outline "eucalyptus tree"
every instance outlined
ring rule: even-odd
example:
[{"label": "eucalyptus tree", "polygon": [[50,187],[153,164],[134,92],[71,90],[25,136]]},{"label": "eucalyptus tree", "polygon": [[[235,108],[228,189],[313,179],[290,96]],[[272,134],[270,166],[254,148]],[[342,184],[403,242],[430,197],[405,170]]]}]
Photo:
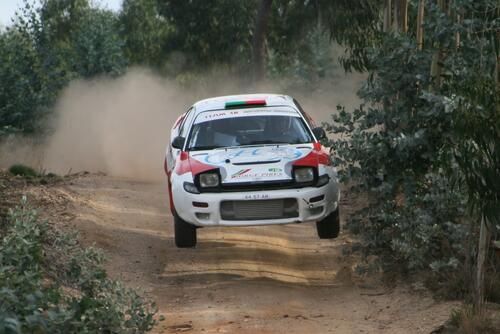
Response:
[{"label": "eucalyptus tree", "polygon": [[[341,110],[329,127],[331,131],[344,134],[343,139],[333,142],[338,163],[344,166],[344,177],[357,179],[356,184],[370,195],[370,206],[356,215],[351,226],[364,234],[366,242],[371,251],[382,255],[386,262],[410,271],[431,268],[449,287],[450,277],[460,276],[460,270],[471,273],[473,255],[476,254],[475,303],[480,306],[482,299],[482,266],[488,246],[487,231],[493,231],[499,220],[500,166],[499,150],[500,134],[498,73],[500,26],[499,3],[495,0],[422,1],[386,0],[374,45],[364,50],[369,71],[369,79],[359,94],[366,103],[352,113]],[[481,243],[474,248],[469,241],[476,240],[479,231]],[[470,292],[471,284],[461,292]]]}]

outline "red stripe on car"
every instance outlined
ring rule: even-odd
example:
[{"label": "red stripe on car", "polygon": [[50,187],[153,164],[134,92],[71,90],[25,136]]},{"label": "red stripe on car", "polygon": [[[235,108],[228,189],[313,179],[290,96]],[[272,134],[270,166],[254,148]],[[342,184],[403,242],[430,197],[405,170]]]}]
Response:
[{"label": "red stripe on car", "polygon": [[182,175],[186,173],[191,172],[193,176],[203,172],[217,168],[216,166],[205,164],[193,158],[190,158],[187,152],[182,151],[179,155],[177,159],[177,163],[176,163],[174,172],[179,175]]},{"label": "red stripe on car", "polygon": [[323,148],[320,143],[314,143],[314,147],[312,151],[304,157],[293,162],[293,166],[298,166],[317,167],[321,164],[322,165],[331,165],[331,160],[329,155]]}]

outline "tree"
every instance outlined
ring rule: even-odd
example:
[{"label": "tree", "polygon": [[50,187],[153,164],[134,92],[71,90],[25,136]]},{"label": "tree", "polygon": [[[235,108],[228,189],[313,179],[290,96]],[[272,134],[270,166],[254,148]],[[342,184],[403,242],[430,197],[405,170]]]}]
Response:
[{"label": "tree", "polygon": [[123,51],[124,47],[124,43],[119,33],[119,23],[117,15],[111,11],[100,9],[90,9],[81,20],[80,24],[73,32],[71,36],[71,47],[74,54],[74,58],[72,66],[73,70],[80,76],[86,78],[104,74],[111,75],[117,75],[124,72],[127,62]]},{"label": "tree", "polygon": [[255,1],[237,0],[194,0],[190,1],[176,0],[158,0],[160,13],[171,27],[173,31],[169,34],[166,47],[170,52],[182,53],[186,60],[186,68],[204,68],[208,65],[215,64],[249,64],[251,46],[251,34],[254,24],[255,11],[256,5]]},{"label": "tree", "polygon": [[112,12],[90,6],[88,1],[84,0],[71,1],[67,0],[44,0],[39,7],[33,5],[29,0],[25,0],[12,25],[4,32],[0,32],[0,79],[2,83],[0,87],[0,136],[12,132],[31,134],[42,131],[40,127],[44,118],[49,112],[61,90],[74,78],[101,75],[116,75],[122,73],[127,63],[123,53],[123,42],[120,36],[117,15]]},{"label": "tree", "polygon": [[269,17],[271,9],[272,0],[261,0],[257,14],[255,27],[253,37],[252,47],[253,61],[254,81],[260,81],[264,78],[265,70],[265,62],[266,58],[265,49],[265,43],[268,26]]},{"label": "tree", "polygon": [[79,23],[87,14],[91,7],[89,0],[41,0],[40,14],[40,21],[42,22],[44,31],[53,43],[61,47],[61,44],[66,44],[70,42],[71,36],[79,25]]},{"label": "tree", "polygon": [[318,16],[329,31],[331,39],[343,47],[346,54],[339,59],[341,63],[347,71],[355,70],[360,71],[369,70],[371,65],[368,56],[367,50],[380,44],[382,35],[380,18],[384,3],[384,0],[362,0],[358,1],[344,0],[320,0],[311,2],[316,4]]},{"label": "tree", "polygon": [[36,50],[31,40],[26,36],[14,29],[10,29],[0,35],[0,81],[2,84],[0,86],[0,136],[14,132],[18,132],[33,133],[36,129],[36,120],[41,117],[43,112],[39,107],[43,100],[43,93],[46,88],[46,78],[40,70],[41,66],[40,60],[37,56]]},{"label": "tree", "polygon": [[166,44],[172,29],[165,19],[159,14],[157,0],[125,0],[122,6],[122,10],[120,14],[120,21],[122,28],[121,33],[125,42],[125,51],[128,59],[131,64],[143,64],[156,67],[160,67],[166,61],[167,53]]},{"label": "tree", "polygon": [[493,0],[474,1],[470,0],[429,2],[418,0],[408,2],[409,25],[406,33],[404,25],[392,21],[405,10],[404,2],[399,1],[386,1],[385,31],[380,34],[380,41],[367,50],[366,57],[370,72],[369,80],[360,93],[367,104],[350,114],[342,110],[329,130],[345,134],[344,139],[334,142],[339,163],[345,166],[344,177],[356,179],[359,187],[370,195],[370,206],[356,216],[350,226],[363,232],[370,249],[383,256],[385,261],[410,270],[420,270],[430,267],[448,281],[451,275],[464,268],[463,262],[474,250],[462,248],[467,238],[473,238],[477,233],[470,233],[462,221],[468,221],[473,232],[481,229],[475,288],[475,303],[480,306],[482,299],[482,265],[488,245],[486,227],[492,228],[499,221],[500,167],[499,145],[500,129],[498,77],[499,31],[499,3]]}]

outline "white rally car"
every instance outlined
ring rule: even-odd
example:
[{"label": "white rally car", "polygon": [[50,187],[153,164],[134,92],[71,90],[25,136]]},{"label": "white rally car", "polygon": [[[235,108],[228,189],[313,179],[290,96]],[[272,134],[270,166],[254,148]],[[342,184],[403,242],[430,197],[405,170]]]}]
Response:
[{"label": "white rally car", "polygon": [[315,128],[311,119],[294,99],[288,96],[265,94],[251,94],[211,98],[197,102],[175,122],[166,154],[165,169],[167,174],[171,209],[175,225],[175,240],[177,247],[195,247],[197,240],[197,227],[222,226],[243,226],[298,223],[308,221],[316,221],[317,231],[320,238],[337,238],[339,231],[339,189],[336,169],[333,165],[329,154],[318,141],[326,137],[323,128]]}]

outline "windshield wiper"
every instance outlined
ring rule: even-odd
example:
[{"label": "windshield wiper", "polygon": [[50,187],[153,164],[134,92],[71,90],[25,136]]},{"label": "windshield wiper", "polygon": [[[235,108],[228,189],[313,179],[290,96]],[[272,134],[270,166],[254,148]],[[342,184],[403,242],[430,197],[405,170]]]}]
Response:
[{"label": "windshield wiper", "polygon": [[197,146],[189,148],[190,151],[211,150],[216,149],[232,149],[236,148],[253,146],[266,145],[284,145],[297,144],[295,143],[291,143],[274,141],[266,140],[262,140],[260,141],[252,141],[250,142],[232,146],[220,146],[216,145],[208,146]]},{"label": "windshield wiper", "polygon": [[215,149],[222,148],[225,146],[210,145],[212,146],[197,146],[189,148],[190,151],[210,150]]},{"label": "windshield wiper", "polygon": [[246,145],[260,145],[258,144],[265,145],[267,144],[272,145],[286,145],[290,143],[282,142],[267,140],[261,140],[259,141],[253,141],[243,144]]}]

